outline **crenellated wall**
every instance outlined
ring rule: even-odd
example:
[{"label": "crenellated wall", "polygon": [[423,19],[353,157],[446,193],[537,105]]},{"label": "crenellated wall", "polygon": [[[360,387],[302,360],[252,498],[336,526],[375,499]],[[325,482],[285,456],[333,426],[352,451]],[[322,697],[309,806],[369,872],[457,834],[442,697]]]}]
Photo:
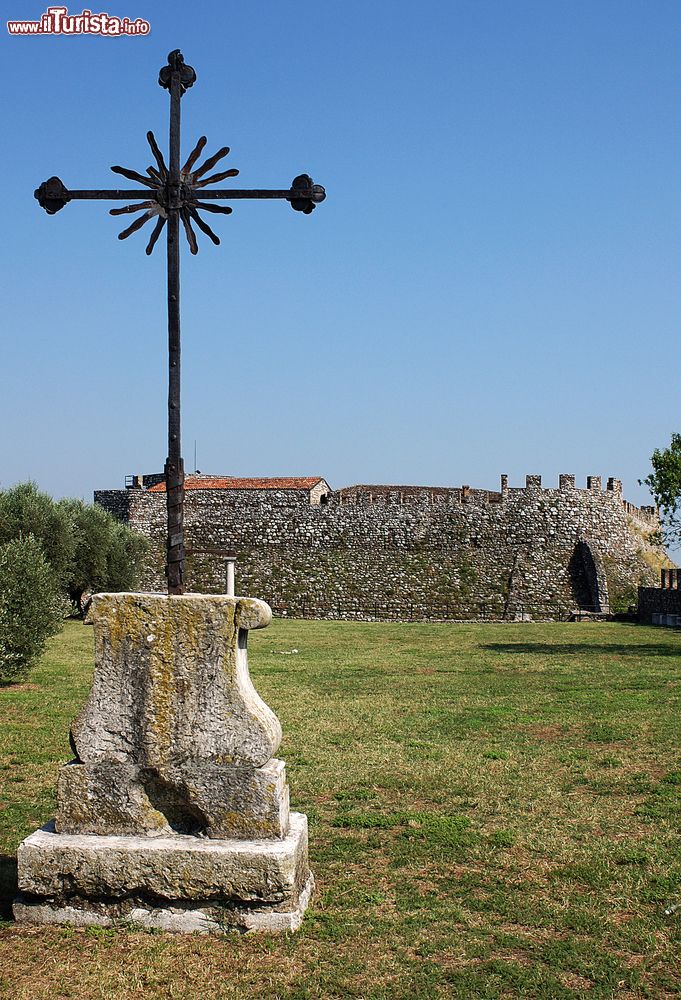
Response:
[{"label": "crenellated wall", "polygon": [[[503,475],[499,492],[471,488],[355,486],[333,492],[315,507],[304,493],[287,490],[188,490],[185,497],[185,542],[190,549],[233,548],[237,550],[237,592],[264,598],[280,613],[349,618],[397,617],[554,617],[582,608],[604,611],[636,602],[636,586],[655,583],[665,556],[650,538],[659,526],[654,508],[638,508],[623,500],[620,480],[609,479],[604,490],[599,476],[588,477],[586,489],[576,488],[574,476],[561,475],[558,488],[543,488],[540,476],[528,476],[524,487],[511,487]],[[146,589],[164,588],[165,494],[138,489],[96,492],[95,501],[152,539],[155,549],[143,581]],[[222,557],[194,552],[187,560],[188,586],[199,592],[225,589]]]}]

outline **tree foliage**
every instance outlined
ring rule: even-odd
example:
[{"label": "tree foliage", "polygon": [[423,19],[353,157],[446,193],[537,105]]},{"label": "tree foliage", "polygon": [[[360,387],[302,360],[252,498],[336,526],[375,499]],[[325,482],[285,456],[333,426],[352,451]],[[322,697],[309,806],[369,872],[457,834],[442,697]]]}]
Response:
[{"label": "tree foliage", "polygon": [[59,502],[57,506],[68,518],[74,542],[74,550],[67,581],[68,595],[79,608],[84,594],[99,591],[122,591],[132,589],[136,584],[141,560],[149,547],[146,539],[132,531],[101,508],[75,499],[67,499]]},{"label": "tree foliage", "polygon": [[669,543],[681,542],[681,433],[672,433],[670,446],[662,450],[656,449],[651,458],[653,472],[644,480],[660,510],[661,519],[663,524],[665,540]]},{"label": "tree foliage", "polygon": [[60,596],[55,573],[45,558],[41,544],[32,534],[10,540],[0,546],[0,682],[14,682],[23,679],[39,656],[43,653],[47,639],[60,630],[64,616],[64,600]]},{"label": "tree foliage", "polygon": [[100,590],[117,591],[133,589],[148,542],[100,508],[70,499],[56,502],[32,483],[23,483],[0,493],[0,681],[21,680],[43,651],[48,637],[59,630],[68,606],[67,597],[81,611],[84,594]]},{"label": "tree foliage", "polygon": [[49,495],[39,491],[33,482],[19,484],[5,491],[0,492],[0,544],[23,537],[32,535],[42,548],[43,553],[53,572],[59,589],[66,590],[75,551],[75,539],[66,511],[60,508]]},{"label": "tree foliage", "polygon": [[56,502],[48,495],[39,491],[34,483],[22,483],[0,493],[0,544],[31,535],[40,546],[53,575],[57,588],[80,609],[83,594],[96,591],[118,591],[132,589],[136,582],[142,558],[148,547],[146,540],[100,508],[76,499],[66,499]]}]

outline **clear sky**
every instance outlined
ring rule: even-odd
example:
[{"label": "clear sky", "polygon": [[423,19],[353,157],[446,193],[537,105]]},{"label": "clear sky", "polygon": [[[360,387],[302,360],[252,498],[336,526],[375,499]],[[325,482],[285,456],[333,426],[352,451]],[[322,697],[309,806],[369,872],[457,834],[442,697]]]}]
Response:
[{"label": "clear sky", "polygon": [[[225,143],[233,148],[226,165],[241,168],[235,186],[286,187],[297,173],[308,172],[327,188],[328,199],[308,218],[281,202],[239,203],[231,217],[210,218],[223,241],[218,249],[203,237],[197,258],[182,250],[184,456],[204,472],[244,475],[324,475],[334,487],[360,482],[495,487],[502,471],[518,486],[530,472],[557,486],[558,472],[621,477],[630,500],[647,502],[636,482],[679,424],[681,4],[676,0],[352,0],[306,4],[267,0],[182,4],[141,0],[105,0],[107,13],[149,19],[152,33],[137,38],[10,37],[3,23],[4,238],[0,246],[3,292],[0,487],[31,477],[52,494],[91,497],[93,489],[122,486],[125,474],[161,470],[166,454],[166,294],[163,244],[147,259],[145,231],[122,243],[115,238],[127,221],[110,217],[103,203],[73,203],[51,218],[33,200],[33,188],[54,173],[70,187],[114,187],[116,162],[143,171],[151,161],[144,134],[150,127],[167,146],[168,96],[155,81],[170,49],[180,47],[199,78],[183,100],[184,151],[206,133],[209,153]],[[7,0],[5,18],[39,18],[46,5]]]}]

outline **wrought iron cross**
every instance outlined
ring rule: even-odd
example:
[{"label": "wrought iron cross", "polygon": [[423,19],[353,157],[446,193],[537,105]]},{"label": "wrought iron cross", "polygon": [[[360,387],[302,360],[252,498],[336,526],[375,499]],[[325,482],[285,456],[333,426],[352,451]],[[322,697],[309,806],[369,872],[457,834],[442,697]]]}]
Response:
[{"label": "wrought iron cross", "polygon": [[152,131],[146,134],[156,165],[147,167],[147,176],[120,166],[111,167],[113,172],[144,185],[144,189],[68,190],[58,177],[51,177],[35,191],[35,197],[48,214],[55,214],[71,200],[140,200],[136,203],[109,210],[112,215],[143,212],[134,222],[119,234],[119,239],[124,240],[153,219],[155,223],[145,252],[149,255],[167,222],[167,280],[169,379],[168,404],[168,456],[165,466],[167,509],[167,577],[169,594],[182,594],[185,556],[183,535],[184,469],[181,453],[180,389],[180,279],[179,228],[181,220],[192,255],[199,251],[192,222],[218,246],[221,241],[200,215],[199,210],[212,213],[231,214],[232,208],[215,202],[244,199],[285,199],[295,210],[308,214],[325,198],[325,190],[305,174],[295,177],[289,189],[268,190],[204,189],[211,185],[238,174],[238,170],[231,169],[205,176],[230,150],[224,147],[196,167],[207,140],[200,138],[184,164],[180,168],[180,104],[182,95],[197,81],[194,69],[185,64],[180,50],[173,50],[159,75],[159,84],[170,93],[169,162],[167,166]]}]

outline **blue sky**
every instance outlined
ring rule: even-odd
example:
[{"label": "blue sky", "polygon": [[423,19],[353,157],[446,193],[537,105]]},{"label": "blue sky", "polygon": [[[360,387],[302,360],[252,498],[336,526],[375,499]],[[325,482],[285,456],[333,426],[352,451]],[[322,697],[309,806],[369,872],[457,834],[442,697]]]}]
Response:
[{"label": "blue sky", "polygon": [[[227,143],[239,186],[285,187],[301,171],[327,187],[328,200],[308,218],[277,202],[240,203],[230,218],[212,217],[223,244],[218,249],[202,236],[198,258],[182,251],[184,455],[192,469],[195,439],[201,471],[245,475],[322,474],[336,487],[361,481],[495,487],[502,471],[518,486],[529,472],[556,486],[559,472],[621,477],[630,500],[647,502],[636,480],[649,472],[649,455],[678,429],[679,261],[681,5],[676,1],[441,0],[325,3],[252,2],[180,4],[106,0],[107,13],[149,19],[152,33],[143,38],[3,37],[5,238],[2,242],[3,356],[0,378],[0,487],[31,477],[52,494],[91,497],[92,489],[121,486],[127,473],[161,470],[166,452],[165,260],[162,245],[147,259],[143,233],[119,243],[122,226],[101,203],[74,203],[50,218],[33,201],[33,188],[53,173],[73,187],[112,187],[114,162],[142,170],[151,162],[144,134],[150,127],[166,147],[168,98],[155,81],[170,49],[180,47],[199,79],[183,100],[184,152],[206,133],[209,153]],[[17,0],[4,6],[8,18],[39,18],[46,5]]]}]

